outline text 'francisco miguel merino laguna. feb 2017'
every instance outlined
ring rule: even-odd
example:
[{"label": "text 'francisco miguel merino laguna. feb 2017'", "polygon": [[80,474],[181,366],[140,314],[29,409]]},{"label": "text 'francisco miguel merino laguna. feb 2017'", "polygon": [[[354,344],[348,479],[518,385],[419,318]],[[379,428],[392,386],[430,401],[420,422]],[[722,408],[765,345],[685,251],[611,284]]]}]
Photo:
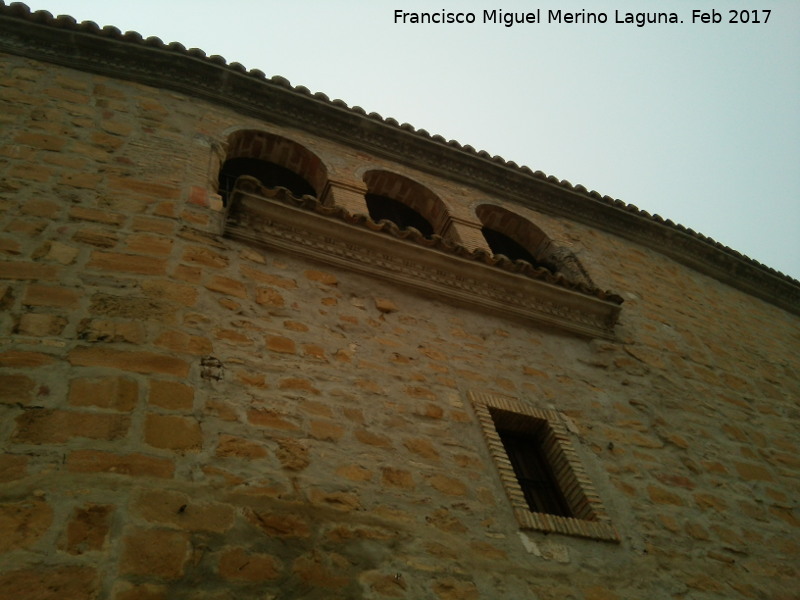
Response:
[{"label": "text 'francisco miguel merino laguna. feb 2017'", "polygon": [[408,12],[401,9],[395,9],[393,15],[394,24],[467,24],[484,23],[499,24],[509,27],[520,24],[627,24],[642,27],[649,24],[680,24],[686,22],[693,24],[717,24],[721,23],[742,24],[767,24],[772,12],[768,9],[738,9],[734,10],[696,9],[687,10],[685,15],[674,12],[628,12],[615,10],[611,16],[607,12],[548,10],[537,9],[527,12],[518,12],[504,11],[500,9],[484,10],[479,13],[471,12],[455,12],[443,10],[434,12]]}]

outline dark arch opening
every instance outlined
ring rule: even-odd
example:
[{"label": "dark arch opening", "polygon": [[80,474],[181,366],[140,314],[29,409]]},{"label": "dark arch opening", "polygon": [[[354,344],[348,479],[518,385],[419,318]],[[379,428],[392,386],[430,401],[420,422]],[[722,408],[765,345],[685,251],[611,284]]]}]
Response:
[{"label": "dark arch opening", "polygon": [[558,266],[551,258],[551,242],[545,233],[535,225],[511,211],[495,205],[485,204],[476,207],[476,214],[483,225],[482,232],[490,249],[495,254],[502,254],[513,260],[525,260],[535,267],[543,267],[554,273],[558,271]]},{"label": "dark arch opening", "polygon": [[502,233],[487,227],[482,227],[481,231],[489,246],[494,254],[502,254],[512,260],[524,260],[535,266],[544,266],[523,246],[508,236]]},{"label": "dark arch opening", "polygon": [[287,168],[274,163],[255,158],[241,157],[227,160],[222,166],[219,176],[219,193],[226,205],[228,197],[234,186],[237,179],[243,175],[248,175],[256,178],[266,187],[270,188],[281,187],[287,188],[294,196],[300,197],[304,195],[316,196],[315,190],[306,179]]},{"label": "dark arch opening", "polygon": [[420,231],[424,236],[429,237],[434,234],[434,229],[430,222],[419,213],[404,203],[382,195],[368,193],[365,197],[369,214],[373,221],[378,222],[385,219],[393,222],[402,229],[413,227]]},{"label": "dark arch opening", "polygon": [[219,193],[226,205],[236,180],[243,175],[253,176],[267,187],[272,188],[279,186],[287,188],[294,196],[310,195],[319,198],[324,192],[327,181],[327,169],[320,159],[308,149],[294,141],[271,133],[255,130],[240,130],[231,134],[227,141],[225,158],[219,169],[218,180]]}]

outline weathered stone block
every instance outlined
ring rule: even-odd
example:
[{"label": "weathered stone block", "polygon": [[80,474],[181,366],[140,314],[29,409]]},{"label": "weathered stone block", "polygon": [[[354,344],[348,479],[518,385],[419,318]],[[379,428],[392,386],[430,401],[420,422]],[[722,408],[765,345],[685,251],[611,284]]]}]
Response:
[{"label": "weathered stone block", "polygon": [[0,367],[13,368],[36,368],[52,364],[56,361],[52,356],[37,352],[8,350],[8,351],[0,353]]},{"label": "weathered stone block", "polygon": [[34,398],[36,386],[36,382],[31,378],[21,374],[0,374],[0,403],[9,404],[28,404]]},{"label": "weathered stone block", "polygon": [[399,469],[388,467],[384,467],[382,470],[382,483],[387,486],[405,489],[414,489],[415,485],[413,476],[411,472],[403,469]]},{"label": "weathered stone block", "polygon": [[127,351],[105,348],[83,346],[77,347],[69,353],[68,360],[75,366],[90,366],[105,367],[147,374],[156,373],[186,377],[189,371],[189,366],[185,361],[167,355],[144,351]]},{"label": "weathered stone block", "polygon": [[251,509],[244,509],[244,517],[252,524],[271,537],[276,537],[286,539],[302,539],[310,537],[311,530],[307,519],[296,514],[290,513],[276,513]]},{"label": "weathered stone block", "polygon": [[51,336],[56,336],[61,334],[67,324],[67,319],[62,316],[49,314],[31,313],[22,314],[14,331],[21,334],[40,337]]},{"label": "weathered stone block", "polygon": [[99,582],[100,578],[95,568],[86,566],[63,566],[59,567],[41,567],[10,571],[0,575],[0,600],[18,600],[23,598],[27,600],[95,600],[100,587]]},{"label": "weathered stone block", "polygon": [[123,538],[123,545],[119,568],[122,575],[132,575],[171,580],[180,578],[184,573],[185,567],[190,557],[190,541],[188,533],[158,529],[145,529],[141,528],[128,530]]},{"label": "weathered stone block", "polygon": [[203,444],[203,437],[200,424],[195,418],[172,415],[148,414],[145,419],[144,432],[144,438],[146,443],[154,447],[175,450],[183,452],[196,452],[200,450]]},{"label": "weathered stone block", "polygon": [[179,492],[159,488],[146,490],[139,493],[132,505],[132,511],[136,516],[152,523],[169,526],[190,531],[208,531],[222,533],[228,530],[233,526],[235,513],[233,506],[217,502],[204,501]]},{"label": "weathered stone block", "polygon": [[88,552],[102,550],[107,540],[111,524],[111,517],[115,506],[92,504],[76,508],[73,512],[69,521],[61,547],[71,554],[81,554]]},{"label": "weathered stone block", "polygon": [[53,523],[53,510],[50,504],[43,500],[32,499],[15,502],[7,502],[0,504],[0,554],[11,550],[32,548],[45,534]]},{"label": "weathered stone block", "polygon": [[301,441],[292,439],[281,439],[277,440],[278,446],[275,453],[283,468],[292,471],[300,471],[306,468],[310,463],[310,459],[309,450],[307,444]]},{"label": "weathered stone block", "polygon": [[75,437],[80,437],[98,440],[114,440],[125,436],[130,426],[130,416],[119,414],[101,414],[60,410],[38,409],[29,409],[16,418],[17,425],[12,438],[16,443],[43,444],[54,444],[63,443]]},{"label": "weathered stone block", "polygon": [[147,476],[161,478],[172,478],[175,466],[172,460],[137,453],[129,454],[119,454],[90,450],[74,450],[67,457],[66,464],[68,471],[78,473],[105,473],[127,475],[138,477]]},{"label": "weathered stone block", "polygon": [[267,336],[266,342],[268,349],[274,352],[286,354],[295,354],[296,352],[295,342],[291,339],[283,336],[272,336]]},{"label": "weathered stone block", "polygon": [[248,552],[242,548],[232,548],[221,552],[218,570],[219,576],[225,579],[252,582],[260,582],[274,580],[281,576],[283,568],[282,561],[272,555]]},{"label": "weathered stone block", "polygon": [[452,496],[463,496],[467,495],[469,488],[465,483],[458,479],[442,475],[433,475],[427,479],[428,483],[436,490],[444,494]]},{"label": "weathered stone block", "polygon": [[133,254],[115,253],[96,250],[92,252],[87,268],[100,270],[149,275],[162,275],[166,274],[166,261],[161,258]]},{"label": "weathered stone block", "polygon": [[192,409],[194,400],[194,389],[190,386],[179,382],[151,379],[149,384],[150,390],[147,402],[151,405],[170,410],[182,410],[187,411]]}]

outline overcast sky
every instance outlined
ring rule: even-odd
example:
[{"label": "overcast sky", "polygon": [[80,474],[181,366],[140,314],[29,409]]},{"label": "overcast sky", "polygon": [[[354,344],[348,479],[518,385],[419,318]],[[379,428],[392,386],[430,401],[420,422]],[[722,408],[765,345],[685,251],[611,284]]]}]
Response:
[{"label": "overcast sky", "polygon": [[[171,0],[124,2],[104,0],[29,0],[30,9],[62,14],[199,48],[310,89],[412,125],[624,201],[687,226],[792,277],[800,277],[800,0],[650,0],[518,1],[371,1]],[[395,12],[472,12],[475,24],[395,24]],[[676,13],[683,24],[616,24],[616,14],[642,11]],[[539,9],[543,22],[511,25],[483,21],[483,11],[530,12]],[[580,12],[585,10],[607,15],[607,23],[548,23],[548,11]],[[716,10],[720,23],[693,23],[693,9]],[[730,23],[731,10],[745,10],[750,23]]]}]

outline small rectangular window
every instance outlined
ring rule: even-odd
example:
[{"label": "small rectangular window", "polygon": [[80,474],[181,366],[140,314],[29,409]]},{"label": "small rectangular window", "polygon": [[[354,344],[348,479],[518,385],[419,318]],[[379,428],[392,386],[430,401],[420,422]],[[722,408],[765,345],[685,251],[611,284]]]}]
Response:
[{"label": "small rectangular window", "polygon": [[567,517],[573,516],[561,491],[543,452],[540,441],[533,435],[498,429],[498,433],[511,463],[530,510]]},{"label": "small rectangular window", "polygon": [[569,434],[558,412],[531,407],[515,399],[493,394],[470,393],[469,396],[482,427],[490,451],[521,528],[560,533],[608,541],[619,542],[619,537],[588,477],[569,438]]}]

